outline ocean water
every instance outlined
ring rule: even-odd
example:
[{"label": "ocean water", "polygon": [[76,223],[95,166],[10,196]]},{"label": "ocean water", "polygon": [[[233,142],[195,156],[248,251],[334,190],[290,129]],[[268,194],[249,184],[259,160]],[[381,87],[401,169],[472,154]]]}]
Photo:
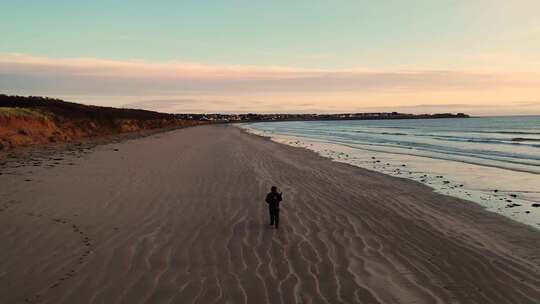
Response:
[{"label": "ocean water", "polygon": [[518,117],[485,117],[462,119],[452,118],[446,119],[335,121],[277,122],[266,122],[242,124],[242,127],[253,133],[269,137],[278,142],[309,149],[334,160],[395,176],[412,179],[430,186],[437,192],[465,199],[482,205],[488,210],[502,214],[516,220],[540,229],[540,207],[533,206],[540,203],[540,116],[520,116]]}]

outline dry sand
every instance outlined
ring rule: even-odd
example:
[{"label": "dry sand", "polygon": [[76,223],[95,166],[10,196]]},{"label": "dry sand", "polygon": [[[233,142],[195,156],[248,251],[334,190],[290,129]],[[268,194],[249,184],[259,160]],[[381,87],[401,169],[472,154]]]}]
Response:
[{"label": "dry sand", "polygon": [[[475,204],[436,194],[421,184],[330,161],[302,149],[285,146],[245,133],[232,126],[205,126],[168,132],[139,139],[94,147],[85,153],[77,150],[53,156],[34,156],[21,165],[11,162],[3,165],[0,177],[0,303],[337,303],[540,303],[540,232],[483,210]],[[280,230],[269,229],[264,196],[273,183],[284,192]]]}]

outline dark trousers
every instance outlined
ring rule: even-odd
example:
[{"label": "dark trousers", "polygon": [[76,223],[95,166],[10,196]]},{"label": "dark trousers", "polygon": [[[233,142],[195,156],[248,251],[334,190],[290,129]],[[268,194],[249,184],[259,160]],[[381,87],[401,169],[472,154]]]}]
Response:
[{"label": "dark trousers", "polygon": [[270,222],[271,225],[274,225],[274,223],[276,228],[277,228],[279,223],[279,208],[277,208],[269,206]]}]

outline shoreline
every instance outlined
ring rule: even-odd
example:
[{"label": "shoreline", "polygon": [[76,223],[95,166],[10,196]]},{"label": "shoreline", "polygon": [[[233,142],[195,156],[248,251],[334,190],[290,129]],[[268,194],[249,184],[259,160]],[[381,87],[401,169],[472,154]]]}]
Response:
[{"label": "shoreline", "polygon": [[[0,261],[0,297],[9,302],[51,303],[132,302],[148,303],[177,302],[291,303],[298,302],[327,303],[408,303],[412,302],[533,303],[540,297],[540,233],[534,229],[455,198],[435,193],[425,185],[330,160],[310,151],[273,142],[232,126],[210,125],[171,131],[137,139],[96,146],[81,158],[67,152],[54,168],[45,163],[35,166],[31,160],[13,170],[13,176],[0,175],[2,204],[0,214]],[[284,191],[280,230],[269,229],[263,197],[273,183]]]},{"label": "shoreline", "polygon": [[241,127],[237,127],[244,133],[249,136],[254,136],[266,141],[270,141],[270,142],[296,149],[300,149],[302,151],[315,154],[316,156],[336,164],[350,166],[355,169],[365,170],[372,174],[378,174],[382,175],[386,178],[413,183],[415,186],[426,187],[431,190],[434,196],[444,196],[459,203],[461,209],[465,204],[467,208],[478,209],[490,216],[495,215],[498,219],[507,224],[515,225],[524,227],[534,233],[539,233],[540,237],[540,229],[533,225],[526,224],[499,213],[487,210],[484,206],[466,198],[457,196],[442,192],[430,185],[422,183],[417,180],[408,178],[405,176],[399,176],[381,172],[368,168],[360,166],[321,154],[309,148],[309,146],[288,144],[283,142],[277,141],[270,136],[262,134],[253,133],[246,129]]},{"label": "shoreline", "polygon": [[[389,176],[399,177],[421,183],[431,188],[434,192],[452,196],[481,206],[490,212],[498,213],[515,221],[526,224],[540,231],[540,208],[536,207],[540,201],[539,193],[531,193],[505,187],[509,182],[492,180],[491,188],[481,188],[480,184],[469,184],[466,178],[457,173],[466,172],[477,173],[479,177],[486,176],[497,176],[494,171],[510,170],[509,169],[432,157],[415,156],[393,151],[379,151],[361,147],[353,147],[345,144],[299,136],[282,134],[256,129],[247,124],[238,127],[245,130],[249,133],[267,138],[275,142],[308,150],[336,162],[345,163]],[[515,171],[525,174],[534,174],[527,171]],[[461,171],[455,169],[459,167]]]}]

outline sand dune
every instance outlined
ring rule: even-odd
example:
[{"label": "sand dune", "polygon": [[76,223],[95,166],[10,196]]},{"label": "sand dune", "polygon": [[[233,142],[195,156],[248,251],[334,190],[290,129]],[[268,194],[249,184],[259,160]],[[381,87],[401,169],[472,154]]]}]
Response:
[{"label": "sand dune", "polygon": [[[420,184],[329,161],[307,151],[282,145],[245,133],[232,126],[204,126],[159,134],[140,139],[99,146],[85,151],[81,148],[52,157],[35,155],[21,163],[9,161],[2,166],[0,179],[0,303],[537,303],[540,298],[540,232],[481,209],[473,204],[437,194]],[[264,196],[273,183],[284,192],[280,230],[269,229]]]}]

